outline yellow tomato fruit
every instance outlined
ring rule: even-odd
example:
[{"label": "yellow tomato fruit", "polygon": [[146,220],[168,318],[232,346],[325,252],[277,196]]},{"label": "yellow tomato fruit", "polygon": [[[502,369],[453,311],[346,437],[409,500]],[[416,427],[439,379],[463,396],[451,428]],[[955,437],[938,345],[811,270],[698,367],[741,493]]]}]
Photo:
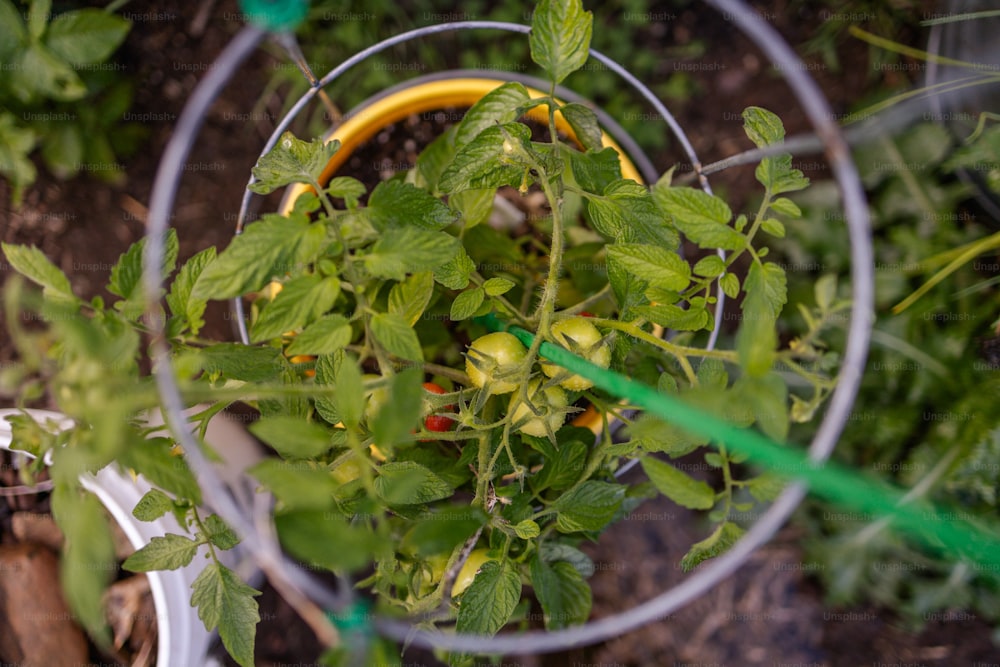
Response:
[{"label": "yellow tomato fruit", "polygon": [[451,596],[456,597],[462,594],[469,588],[482,565],[491,560],[496,560],[494,557],[489,555],[489,550],[485,548],[480,548],[472,551],[460,570],[452,587]]}]

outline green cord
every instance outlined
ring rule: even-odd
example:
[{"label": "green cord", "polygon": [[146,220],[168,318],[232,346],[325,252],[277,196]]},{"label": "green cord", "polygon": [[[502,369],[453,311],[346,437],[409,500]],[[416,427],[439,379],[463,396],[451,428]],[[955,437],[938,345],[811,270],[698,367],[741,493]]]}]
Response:
[{"label": "green cord", "polygon": [[343,635],[367,635],[371,633],[371,614],[370,605],[365,599],[357,599],[344,610],[338,613],[331,611],[326,612],[327,617],[330,621]]},{"label": "green cord", "polygon": [[[679,400],[610,370],[595,365],[561,347],[548,342],[542,342],[539,349],[541,356],[593,382],[595,386],[689,432],[723,443],[732,451],[746,456],[748,460],[779,475],[800,480],[808,484],[810,492],[833,503],[856,510],[870,516],[883,516],[891,520],[893,526],[908,532],[932,547],[985,564],[1000,564],[1000,538],[995,529],[977,524],[967,513],[939,510],[927,501],[902,502],[905,492],[878,479],[870,478],[832,462],[816,463],[802,450],[774,442],[758,432],[735,426],[685,404]],[[476,320],[494,331],[506,330],[528,347],[535,336],[526,330],[506,324],[491,314]]]},{"label": "green cord", "polygon": [[261,28],[270,32],[287,32],[293,29],[306,18],[309,8],[309,0],[240,0],[240,4],[249,21]]}]

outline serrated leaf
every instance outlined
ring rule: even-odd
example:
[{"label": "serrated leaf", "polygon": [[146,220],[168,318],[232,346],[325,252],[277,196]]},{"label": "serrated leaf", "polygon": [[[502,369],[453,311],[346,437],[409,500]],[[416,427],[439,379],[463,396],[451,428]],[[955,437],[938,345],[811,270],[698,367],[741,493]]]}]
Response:
[{"label": "serrated leaf", "polygon": [[557,84],[561,82],[571,73],[582,67],[588,59],[592,30],[592,14],[588,11],[584,11],[581,0],[541,0],[533,14],[529,43],[532,60],[546,71],[553,82]]},{"label": "serrated leaf", "polygon": [[335,277],[324,278],[317,274],[307,274],[292,279],[284,283],[283,289],[269,302],[264,305],[257,320],[253,324],[250,331],[250,340],[254,343],[272,339],[282,335],[282,333],[299,329],[321,314],[330,309],[340,293],[340,281]]},{"label": "serrated leaf", "polygon": [[488,220],[493,210],[496,193],[496,188],[485,188],[481,189],[470,189],[457,192],[449,196],[448,205],[461,214],[465,228],[470,229]]},{"label": "serrated leaf", "polygon": [[814,286],[814,297],[817,305],[821,311],[828,311],[836,298],[837,292],[837,274],[825,274],[818,279]]},{"label": "serrated leaf", "polygon": [[740,250],[746,246],[746,238],[728,224],[733,215],[727,204],[717,197],[693,188],[672,188],[656,187],[653,191],[653,198],[662,211],[671,217],[675,226],[693,242],[706,249]]},{"label": "serrated leaf", "polygon": [[[336,368],[335,376],[336,396],[336,405],[338,409],[338,414],[348,428],[357,428],[361,421],[366,399],[360,370],[354,358],[345,354],[342,360]],[[321,375],[317,366],[317,378]]]},{"label": "serrated leaf", "polygon": [[434,277],[432,272],[427,271],[413,274],[403,281],[394,285],[390,291],[388,304],[389,312],[400,316],[411,326],[415,325],[423,314],[433,295]]},{"label": "serrated leaf", "polygon": [[412,226],[427,230],[436,231],[442,230],[457,220],[457,216],[448,206],[425,190],[397,180],[390,180],[378,184],[370,195],[366,210],[373,225],[380,233],[394,233],[394,230]]},{"label": "serrated leaf", "polygon": [[788,387],[781,376],[772,372],[760,377],[745,377],[737,386],[738,394],[751,409],[758,426],[765,435],[779,442],[783,442],[787,438],[789,426]]},{"label": "serrated leaf", "polygon": [[137,438],[129,442],[118,455],[118,463],[123,467],[140,474],[152,483],[180,498],[185,498],[197,503],[201,501],[200,488],[194,475],[183,458],[172,454],[174,443],[171,439],[162,437],[141,439]]},{"label": "serrated leaf", "polygon": [[607,247],[608,262],[617,263],[630,273],[654,287],[677,292],[684,290],[690,284],[690,266],[674,253],[663,248],[639,244],[614,244]]},{"label": "serrated leaf", "polygon": [[0,0],[0,60],[9,61],[13,53],[26,41],[28,37],[21,13],[10,0]]},{"label": "serrated leaf", "polygon": [[331,197],[343,199],[351,207],[356,206],[359,198],[365,194],[366,190],[365,185],[360,181],[351,177],[339,176],[331,179],[327,184],[326,191]]},{"label": "serrated leaf", "polygon": [[235,237],[224,251],[203,269],[192,292],[192,298],[218,300],[241,296],[245,293],[258,290],[275,278],[282,278],[287,274],[301,268],[303,264],[316,258],[327,237],[323,223],[310,224],[304,216],[286,217],[274,215],[264,215],[261,220],[248,225],[243,233]]},{"label": "serrated leaf", "polygon": [[464,146],[474,139],[484,130],[495,125],[509,123],[517,119],[520,107],[528,102],[530,98],[526,89],[523,84],[516,82],[507,82],[490,91],[471,107],[466,113],[458,127],[455,137],[455,143],[456,147]]},{"label": "serrated leaf", "polygon": [[744,284],[744,288],[747,294],[747,298],[758,297],[768,306],[773,317],[777,319],[787,300],[787,279],[784,269],[778,264],[767,262],[761,264],[755,262],[750,268]]},{"label": "serrated leaf", "polygon": [[427,503],[449,497],[454,491],[453,487],[427,468],[414,462],[404,461],[400,462],[386,462],[379,467],[379,475],[375,480],[375,488],[380,497],[389,505],[410,505]]},{"label": "serrated leaf", "polygon": [[567,544],[546,540],[539,545],[539,554],[545,562],[550,563],[561,561],[569,563],[586,579],[594,575],[595,567],[591,558],[577,548]]},{"label": "serrated leaf", "polygon": [[779,238],[785,238],[785,226],[779,221],[772,218],[762,220],[761,225],[761,229],[772,236]]},{"label": "serrated leaf", "polygon": [[681,559],[681,567],[683,571],[688,572],[702,562],[708,559],[720,555],[729,549],[742,535],[745,531],[735,523],[727,521],[722,524],[707,538],[693,545],[687,554]]},{"label": "serrated leaf", "polygon": [[241,380],[249,382],[260,382],[275,378],[283,368],[281,351],[272,347],[256,347],[233,343],[221,343],[202,349],[200,353],[204,371],[209,374],[218,373],[228,379]]},{"label": "serrated leaf", "polygon": [[473,316],[482,304],[485,298],[485,294],[482,287],[475,287],[475,288],[461,292],[452,303],[450,314],[451,321],[460,321]]},{"label": "serrated leaf", "polygon": [[678,331],[698,331],[703,329],[710,328],[711,320],[710,315],[704,307],[691,307],[685,309],[673,304],[658,303],[651,306],[638,306],[633,309],[634,313],[648,320],[665,328]]},{"label": "serrated leaf", "polygon": [[801,209],[791,199],[780,197],[772,201],[770,205],[772,210],[787,216],[794,218],[799,218],[803,215]]},{"label": "serrated leaf", "polygon": [[541,557],[532,558],[530,569],[532,586],[543,610],[546,630],[554,630],[584,623],[589,617],[592,604],[592,596],[590,588],[581,575],[569,562],[559,561],[548,564]]},{"label": "serrated leaf", "polygon": [[[570,163],[574,178],[582,189],[588,192],[601,195],[611,183],[621,180],[621,159],[617,151],[612,147],[605,148],[581,153],[574,151],[569,151]],[[640,197],[645,195],[644,189]]]},{"label": "serrated leaf", "polygon": [[31,0],[27,20],[27,25],[29,34],[32,40],[36,40],[40,38],[44,32],[47,22],[49,21],[51,9],[51,0]]},{"label": "serrated leaf", "polygon": [[368,271],[376,277],[389,278],[399,281],[403,280],[406,274],[437,269],[453,259],[459,248],[461,242],[446,233],[407,227],[381,237],[372,248],[370,253],[361,257]]},{"label": "serrated leaf", "polygon": [[751,479],[747,481],[746,487],[753,498],[760,502],[770,502],[776,499],[786,487],[787,481],[776,475],[765,473]]},{"label": "serrated leaf", "polygon": [[504,294],[511,290],[516,284],[508,279],[496,277],[485,281],[482,287],[488,296],[499,296]]},{"label": "serrated leaf", "polygon": [[515,534],[520,538],[526,540],[534,539],[540,535],[540,527],[535,521],[528,519],[524,519],[514,526]]},{"label": "serrated leaf", "polygon": [[[12,203],[15,208],[20,207],[24,188],[34,182],[38,171],[29,156],[38,140],[32,128],[20,126],[14,115],[6,112],[0,112],[0,172],[12,185]],[[4,16],[0,11],[0,61],[6,60],[2,53],[5,39],[4,30]],[[15,12],[15,21],[20,21]],[[0,10],[5,5],[0,2]]]},{"label": "serrated leaf", "polygon": [[103,62],[115,51],[125,38],[131,26],[130,22],[117,15],[97,9],[82,9],[63,13],[55,17],[49,25],[44,38],[45,45],[57,55],[69,63],[77,66]]},{"label": "serrated leaf", "polygon": [[297,336],[293,340],[286,350],[286,354],[290,356],[303,355],[325,355],[344,349],[350,342],[353,335],[353,331],[347,319],[341,315],[332,314],[321,318],[308,326]]},{"label": "serrated leaf", "polygon": [[717,255],[709,255],[699,260],[692,269],[694,274],[705,277],[712,278],[719,276],[725,273],[726,267],[725,261]]},{"label": "serrated leaf", "polygon": [[482,510],[473,506],[457,504],[439,508],[418,520],[402,539],[402,550],[412,552],[421,558],[435,554],[447,553],[463,543],[485,524],[488,518]]},{"label": "serrated leaf", "polygon": [[282,545],[294,556],[311,565],[335,570],[353,572],[370,566],[380,541],[366,528],[351,526],[339,512],[316,510],[303,510],[275,515],[275,523]]},{"label": "serrated leaf", "polygon": [[247,471],[275,495],[286,510],[315,509],[328,509],[332,504],[337,485],[336,481],[331,477],[329,471],[321,468],[305,467],[298,463],[291,463],[275,458],[270,458],[262,461]]},{"label": "serrated leaf", "polygon": [[199,616],[209,632],[217,628],[226,650],[241,667],[254,667],[254,650],[256,627],[260,620],[258,604],[253,598],[261,593],[245,584],[233,571],[217,562],[211,562],[201,572],[192,584],[191,605],[197,607]]},{"label": "serrated leaf", "polygon": [[385,350],[399,358],[418,362],[423,361],[423,354],[417,334],[401,316],[387,313],[379,313],[371,318],[371,331],[376,340]]},{"label": "serrated leaf", "polygon": [[300,140],[287,130],[271,150],[259,159],[252,172],[256,182],[248,188],[258,194],[266,194],[292,183],[303,183],[318,187],[321,175],[329,161],[340,147],[340,142],[335,139],[326,144],[320,139],[315,139],[310,142]]},{"label": "serrated leaf", "polygon": [[521,581],[519,575],[508,560],[488,561],[481,566],[472,583],[462,597],[462,601],[458,611],[456,626],[456,632],[488,636],[496,634],[510,619],[521,597]]},{"label": "serrated leaf", "polygon": [[216,547],[223,550],[229,550],[240,544],[240,539],[232,529],[219,517],[215,514],[210,514],[204,521],[206,532],[205,537]]},{"label": "serrated leaf", "polygon": [[569,124],[581,146],[586,151],[603,149],[603,133],[598,122],[596,114],[589,108],[581,104],[575,103],[567,103],[560,108],[560,112]]},{"label": "serrated leaf", "polygon": [[174,503],[172,499],[158,489],[153,488],[147,491],[132,510],[133,516],[141,521],[148,522],[154,521],[158,519],[174,509]]},{"label": "serrated leaf", "polygon": [[766,109],[754,106],[750,106],[745,109],[742,114],[746,134],[757,147],[761,148],[784,140],[785,132],[782,122],[778,116]]},{"label": "serrated leaf", "polygon": [[465,289],[468,285],[472,274],[477,267],[464,248],[460,247],[454,257],[444,264],[434,269],[434,278],[437,282],[450,289],[456,290]]},{"label": "serrated leaf", "polygon": [[371,429],[375,441],[384,447],[392,448],[394,445],[411,440],[410,434],[417,426],[420,420],[422,404],[421,384],[423,380],[422,371],[417,368],[408,368],[392,377],[389,387],[389,400],[383,404],[372,420]]},{"label": "serrated leaf", "polygon": [[249,427],[249,431],[256,437],[272,447],[285,458],[315,458],[330,450],[333,444],[330,432],[319,424],[307,422],[292,416],[269,416],[260,419]]},{"label": "serrated leaf", "polygon": [[720,280],[720,285],[725,295],[731,298],[736,298],[738,295],[741,287],[739,279],[735,274],[727,273]]},{"label": "serrated leaf", "polygon": [[57,267],[36,247],[1,243],[4,254],[12,267],[27,278],[44,288],[44,293],[46,297],[68,302],[76,302],[77,299],[73,293],[68,279],[62,271]]},{"label": "serrated leaf", "polygon": [[216,258],[216,247],[209,247],[190,258],[182,267],[172,284],[166,300],[172,314],[183,321],[193,336],[197,335],[205,323],[203,317],[208,302],[204,299],[192,298],[194,286],[205,267]]},{"label": "serrated leaf", "polygon": [[514,122],[486,128],[469,143],[459,149],[452,162],[440,176],[439,187],[443,192],[454,193],[469,189],[497,188],[504,186],[520,186],[527,165],[512,163],[513,156],[504,151],[504,146],[507,141],[518,142],[524,151],[529,149],[527,145],[530,140],[530,129],[521,123]]},{"label": "serrated leaf", "polygon": [[121,567],[132,572],[148,572],[156,570],[173,570],[186,566],[191,562],[198,550],[198,544],[189,538],[174,534],[167,534],[161,537],[152,537],[150,542],[135,552],[124,561]]},{"label": "serrated leaf", "polygon": [[[143,263],[143,255],[146,239],[144,238],[129,247],[126,252],[121,254],[118,261],[112,268],[108,291],[123,298],[115,304],[116,309],[122,310],[127,318],[132,319],[140,316],[144,309],[144,296],[142,283]],[[163,281],[174,270],[179,249],[176,231],[171,228],[167,233],[163,248],[163,260],[160,273],[160,280]]]},{"label": "serrated leaf", "polygon": [[557,529],[561,532],[567,533],[585,531],[599,531],[613,519],[625,496],[625,486],[590,480],[560,496],[552,507],[558,511],[557,520]]},{"label": "serrated leaf", "polygon": [[663,452],[675,458],[686,454],[708,443],[708,438],[692,434],[685,430],[651,416],[646,415],[641,417],[628,427],[629,436],[647,452]]},{"label": "serrated leaf", "polygon": [[647,456],[642,458],[640,462],[649,479],[662,494],[678,504],[689,509],[711,509],[715,502],[715,493],[711,487],[704,482],[695,480],[685,473],[677,469],[668,463],[651,457]]},{"label": "serrated leaf", "polygon": [[95,496],[62,484],[56,484],[51,499],[53,516],[66,537],[60,560],[60,580],[62,584],[62,592],[70,609],[81,624],[99,644],[106,645],[110,643],[108,634],[102,597],[115,569],[113,541],[104,509]]}]

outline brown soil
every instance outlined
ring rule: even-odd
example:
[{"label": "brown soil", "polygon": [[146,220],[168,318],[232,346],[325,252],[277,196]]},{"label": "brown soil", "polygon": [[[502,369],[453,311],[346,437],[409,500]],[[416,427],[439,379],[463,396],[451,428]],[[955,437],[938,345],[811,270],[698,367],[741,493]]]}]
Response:
[{"label": "brown soil", "polygon": [[[738,573],[693,604],[641,630],[599,645],[554,656],[505,659],[504,664],[545,665],[619,664],[641,666],[683,664],[769,665],[779,663],[833,665],[891,664],[968,665],[975,661],[1000,661],[982,621],[933,621],[920,636],[903,633],[886,610],[860,609],[824,611],[820,593],[810,579],[793,529],[787,528]],[[0,183],[0,239],[8,243],[35,243],[69,275],[78,296],[101,294],[111,266],[128,246],[142,236],[145,211],[158,161],[184,103],[210,63],[238,29],[236,0],[189,4],[174,0],[163,0],[156,8],[166,20],[137,23],[119,56],[138,86],[133,114],[152,114],[147,142],[138,155],[125,161],[129,180],[119,187],[84,178],[61,183],[43,173],[19,210],[11,209],[6,183]],[[259,112],[249,116],[272,70],[272,58],[258,52],[212,108],[183,178],[172,223],[180,234],[182,260],[209,245],[224,247],[232,233],[239,199],[263,141],[275,124],[280,109],[277,99],[264,104]],[[663,42],[683,45],[698,36],[713,44],[713,68],[690,72],[704,92],[673,109],[705,163],[748,148],[739,119],[740,110],[753,103],[778,109],[791,134],[806,130],[805,120],[780,78],[768,72],[763,57],[709,10],[686,9],[645,47],[656,49]],[[684,548],[705,534],[694,518],[661,498],[636,510],[648,520],[621,522],[588,551],[600,567],[593,580],[595,617],[605,617],[638,604],[683,579],[675,566]],[[318,648],[306,629],[268,587],[261,600],[264,619],[258,639],[258,665],[314,664]],[[864,49],[840,53],[847,60],[842,72],[811,70],[839,114],[871,87]],[[810,10],[793,16],[785,0],[767,4],[768,16],[793,43],[802,43],[819,20]],[[719,179],[735,209],[746,203],[756,192],[751,169],[741,169]],[[232,339],[232,324],[223,306],[212,310],[206,336]],[[13,360],[16,352],[6,337],[0,338],[0,364]],[[425,652],[407,652],[402,662],[434,664]],[[658,167],[665,168],[679,158],[669,149],[654,157]],[[398,149],[409,160],[420,148],[403,140]],[[207,23],[199,28],[195,15],[204,8],[209,11]],[[807,175],[821,174],[822,168],[805,159]],[[4,526],[6,502],[0,502],[0,532]],[[10,267],[0,265],[0,280],[6,279]]]}]

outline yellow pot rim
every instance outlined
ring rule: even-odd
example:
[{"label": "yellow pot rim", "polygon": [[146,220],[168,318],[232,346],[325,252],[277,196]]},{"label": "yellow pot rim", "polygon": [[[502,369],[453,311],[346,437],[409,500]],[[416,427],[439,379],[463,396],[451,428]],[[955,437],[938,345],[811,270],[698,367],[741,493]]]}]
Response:
[{"label": "yellow pot rim", "polygon": [[[370,103],[354,112],[340,125],[329,133],[323,140],[327,143],[335,139],[340,141],[341,147],[328,163],[319,180],[321,184],[327,183],[349,158],[356,149],[376,135],[380,130],[409,116],[448,107],[470,107],[502,84],[497,79],[474,77],[461,77],[423,82],[391,93]],[[602,144],[617,151],[620,157],[623,178],[643,182],[640,173],[625,151],[607,133],[602,132]],[[288,215],[299,195],[311,189],[307,184],[296,184],[289,188],[281,204],[280,213]],[[548,123],[548,108],[543,105],[530,109],[526,115],[539,122]],[[575,141],[577,137],[568,123],[558,111],[555,118],[557,129]],[[528,95],[533,99],[545,96],[544,92],[527,86]]]}]

